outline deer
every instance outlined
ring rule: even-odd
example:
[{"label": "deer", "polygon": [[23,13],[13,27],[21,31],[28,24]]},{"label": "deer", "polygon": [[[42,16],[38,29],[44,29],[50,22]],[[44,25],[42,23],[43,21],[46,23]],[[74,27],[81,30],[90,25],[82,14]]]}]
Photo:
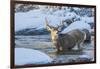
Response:
[{"label": "deer", "polygon": [[61,31],[64,25],[64,23],[63,22],[59,23],[61,24],[59,25],[56,27],[55,27],[51,25],[49,25],[49,23],[47,19],[45,17],[45,25],[47,30],[50,31],[51,35],[51,39],[54,45],[56,46],[57,52],[65,51],[70,50],[76,46],[77,44],[78,49],[81,50],[82,49],[82,45],[83,43],[86,38],[86,36],[85,32],[79,29],[75,29],[63,34],[60,34]]}]

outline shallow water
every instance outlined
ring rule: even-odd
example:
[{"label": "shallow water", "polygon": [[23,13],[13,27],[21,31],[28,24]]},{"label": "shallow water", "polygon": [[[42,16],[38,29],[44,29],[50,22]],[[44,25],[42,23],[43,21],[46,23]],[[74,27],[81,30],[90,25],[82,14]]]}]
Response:
[{"label": "shallow water", "polygon": [[62,53],[64,52],[58,53],[56,52],[56,48],[51,41],[50,36],[51,35],[37,35],[35,36],[15,36],[15,47],[20,47],[29,48],[42,51],[43,52],[50,56],[54,61],[53,63],[69,63],[73,61],[71,60],[75,60],[79,57],[83,55],[86,55],[92,58],[93,60],[91,61],[94,61],[94,49],[93,38],[91,41],[93,42],[85,44],[84,43],[85,48],[81,51],[70,51],[66,52]]}]

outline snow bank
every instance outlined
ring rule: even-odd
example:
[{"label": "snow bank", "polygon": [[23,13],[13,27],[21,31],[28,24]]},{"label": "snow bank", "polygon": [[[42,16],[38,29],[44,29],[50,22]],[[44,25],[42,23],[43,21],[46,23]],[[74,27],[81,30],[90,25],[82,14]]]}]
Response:
[{"label": "snow bank", "polygon": [[65,16],[60,18],[62,19],[61,20],[71,19],[76,17],[76,18],[80,16],[76,15],[76,13],[72,12],[67,12]]},{"label": "snow bank", "polygon": [[52,62],[52,59],[47,55],[37,50],[30,49],[22,48],[15,48],[15,65],[19,65],[30,64],[44,64]]},{"label": "snow bank", "polygon": [[[46,17],[50,25],[55,26],[56,27],[60,24],[61,20],[71,19],[72,18],[77,18],[75,19],[79,18],[83,21],[87,22],[88,23],[93,23],[94,22],[94,18],[92,17],[86,17],[88,16],[81,17],[74,12],[67,11],[70,9],[62,10],[56,10],[55,12],[51,12],[54,14],[50,14],[51,11],[50,12],[50,8],[49,10],[45,9],[44,8],[44,12],[42,7],[42,9],[38,9],[32,10],[28,12],[22,12],[24,13],[18,12],[20,13],[15,13],[15,31],[17,31],[28,28],[34,28],[38,29],[45,28],[45,23],[44,25],[45,21],[45,17]],[[84,28],[82,27],[85,26],[87,27],[86,24],[83,23],[83,24],[80,22],[78,23],[80,23],[79,26],[81,27]],[[62,16],[63,14],[65,16]],[[83,25],[84,26],[80,26],[81,25]],[[76,7],[75,9],[77,9]],[[48,12],[49,14],[47,14]],[[61,16],[59,16],[60,14]],[[78,26],[77,24],[76,26]]]},{"label": "snow bank", "polygon": [[90,25],[86,23],[83,21],[78,21],[74,22],[62,31],[61,33],[65,33],[75,29],[81,29],[79,30],[86,29],[90,31],[91,31],[91,29]]},{"label": "snow bank", "polygon": [[81,18],[81,19],[87,23],[94,23],[94,17],[90,17],[85,16]]},{"label": "snow bank", "polygon": [[[16,31],[27,28],[36,28],[42,26],[44,25],[40,25],[44,22],[43,16],[44,18],[44,14],[41,14],[40,10],[35,10],[33,11],[32,9],[32,11],[25,13],[15,13],[15,31]],[[39,12],[39,13],[38,14],[38,12]]]},{"label": "snow bank", "polygon": [[43,14],[41,10],[32,10],[32,11],[24,13],[15,13],[15,31],[17,31],[27,28],[35,28],[40,29],[41,28],[45,28],[45,23],[44,25],[45,21],[45,16],[47,18],[49,23],[51,24],[49,25],[56,26],[60,23],[61,20],[60,17],[52,15],[47,14]]},{"label": "snow bank", "polygon": [[[55,12],[54,13],[53,15],[44,13],[45,11],[42,10],[44,9],[38,9],[34,10],[30,10],[32,11],[21,13],[23,12],[15,13],[15,31],[17,31],[27,28],[35,28],[40,29],[41,28],[45,28],[45,23],[44,25],[45,21],[45,18],[47,18],[50,25],[57,27],[57,25],[59,25],[62,19],[63,20],[72,18],[76,16],[76,14],[72,12],[66,12],[63,10],[59,10]],[[65,14],[67,16],[59,16],[61,13],[61,15]],[[46,11],[49,13],[50,13],[50,11]]]}]

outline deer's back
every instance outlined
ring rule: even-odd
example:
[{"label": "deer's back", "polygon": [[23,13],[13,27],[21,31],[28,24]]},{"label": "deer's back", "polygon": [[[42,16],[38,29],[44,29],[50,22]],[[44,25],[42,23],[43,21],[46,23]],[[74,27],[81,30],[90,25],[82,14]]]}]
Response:
[{"label": "deer's back", "polygon": [[74,39],[76,43],[77,42],[84,39],[84,34],[82,30],[81,30],[75,29],[77,30],[74,30],[67,33],[73,38],[73,41]]},{"label": "deer's back", "polygon": [[63,49],[64,49],[68,48],[66,49],[72,48],[78,43],[82,41],[83,41],[84,37],[84,33],[80,30],[75,30],[71,31],[66,33],[67,34],[62,34],[59,38],[58,42],[60,45],[60,47],[61,45]]}]

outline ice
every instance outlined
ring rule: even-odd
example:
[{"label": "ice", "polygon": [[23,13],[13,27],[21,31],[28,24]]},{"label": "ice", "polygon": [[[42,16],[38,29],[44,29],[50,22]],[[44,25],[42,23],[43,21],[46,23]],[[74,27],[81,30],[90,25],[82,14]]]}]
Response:
[{"label": "ice", "polygon": [[52,59],[47,55],[42,52],[41,52],[37,50],[24,48],[15,48],[15,65],[19,65],[30,64],[44,64],[52,62]]}]

